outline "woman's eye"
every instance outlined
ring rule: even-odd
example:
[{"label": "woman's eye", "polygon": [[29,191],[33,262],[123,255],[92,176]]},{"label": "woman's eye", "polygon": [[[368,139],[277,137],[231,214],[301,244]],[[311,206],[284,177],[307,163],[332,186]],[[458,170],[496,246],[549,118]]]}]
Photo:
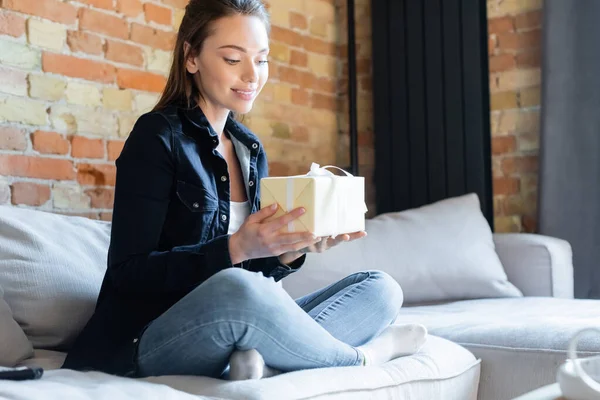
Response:
[{"label": "woman's eye", "polygon": [[238,62],[239,64],[239,60],[236,60],[225,58],[225,60],[228,64],[233,65],[237,64]]},{"label": "woman's eye", "polygon": [[264,65],[269,63],[269,61],[267,60],[259,60],[258,63],[260,65]]}]

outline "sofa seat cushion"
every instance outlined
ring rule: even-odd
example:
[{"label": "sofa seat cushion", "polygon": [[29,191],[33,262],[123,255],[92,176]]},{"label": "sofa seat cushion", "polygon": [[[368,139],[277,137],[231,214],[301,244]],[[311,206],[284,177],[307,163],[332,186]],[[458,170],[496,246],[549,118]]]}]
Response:
[{"label": "sofa seat cushion", "polygon": [[[480,363],[469,351],[447,340],[431,335],[427,342],[416,355],[398,358],[379,367],[345,367],[307,370],[288,373],[266,379],[234,382],[203,377],[183,376],[166,376],[137,379],[126,378],[130,389],[134,391],[136,382],[159,383],[177,390],[183,395],[190,394],[205,396],[200,398],[255,399],[423,399],[475,400],[477,396]],[[53,382],[66,388],[65,383],[72,382],[74,391],[81,396],[72,398],[102,399],[103,390],[112,390],[104,385],[112,376],[95,372],[82,372],[60,369],[47,371],[43,378],[47,382]],[[25,361],[24,365],[43,365],[49,369],[59,366],[65,354],[36,350],[35,358]],[[114,377],[117,387],[122,387],[127,382],[119,377]],[[62,400],[60,395],[43,398]],[[50,395],[41,391],[44,387],[40,386],[40,391],[30,393]],[[81,382],[90,388],[87,392]],[[121,399],[130,399],[122,394]]]},{"label": "sofa seat cushion", "polygon": [[[525,297],[516,299],[512,298],[468,300],[435,305],[403,307],[396,322],[401,323],[418,321],[428,327],[430,333],[446,338],[467,348],[477,357],[482,359],[482,385],[480,393],[480,399],[494,399],[499,400],[520,395],[535,388],[556,382],[557,367],[566,359],[566,351],[570,339],[581,329],[592,326],[600,328],[600,300],[564,299],[545,297]],[[579,347],[581,356],[600,354],[600,337],[585,335],[580,342]]]}]

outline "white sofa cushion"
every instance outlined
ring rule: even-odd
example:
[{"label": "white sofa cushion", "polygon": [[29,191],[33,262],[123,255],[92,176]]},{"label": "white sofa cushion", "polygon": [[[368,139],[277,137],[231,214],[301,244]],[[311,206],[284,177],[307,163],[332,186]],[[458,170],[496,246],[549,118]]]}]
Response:
[{"label": "white sofa cushion", "polygon": [[[69,399],[151,399],[175,398],[188,399],[191,393],[201,399],[237,399],[241,400],[292,399],[338,399],[342,400],[363,399],[421,399],[476,400],[480,371],[480,361],[465,349],[447,340],[430,335],[428,341],[416,355],[397,358],[381,366],[321,368],[287,373],[266,379],[241,381],[234,382],[198,376],[165,376],[136,379],[116,377],[97,372],[78,372],[64,369],[50,370],[61,366],[64,354],[36,350],[36,357],[26,361],[23,365],[41,365],[47,369],[43,379],[26,384],[5,386],[0,388],[0,398],[38,398],[63,400],[65,391],[69,390]],[[148,390],[149,382],[160,383],[163,391],[152,392]],[[169,392],[163,384],[178,390]]]},{"label": "white sofa cushion", "polygon": [[[517,299],[480,299],[454,302],[446,304],[402,308],[396,323],[421,323],[428,327],[430,333],[443,337],[465,347],[482,360],[482,374],[479,398],[484,399],[511,399],[536,388],[556,382],[557,367],[565,360],[569,340],[581,329],[588,327],[600,328],[600,300],[567,299],[544,297],[526,297]],[[600,355],[600,336],[590,334],[583,337],[578,346],[580,357]]]},{"label": "white sofa cushion", "polygon": [[382,214],[366,221],[367,237],[350,243],[344,243],[321,254],[308,254],[306,262],[302,269],[284,280],[283,287],[295,298],[316,290],[357,271],[374,269],[385,271],[399,282],[403,290],[406,303],[492,297],[521,297],[521,292],[509,282],[495,249],[492,232],[481,211],[478,197],[474,194],[468,194],[407,211]]},{"label": "white sofa cushion", "polygon": [[63,348],[69,346],[87,322],[93,312],[106,267],[111,223],[79,217],[61,215],[18,207],[0,206],[0,286],[4,291],[4,297],[17,321],[35,348]]},{"label": "white sofa cushion", "polygon": [[[33,349],[31,344],[23,331],[13,318],[10,308],[3,298],[3,291],[0,285],[0,366],[12,367],[21,361],[29,357],[33,354]],[[1,252],[0,257],[2,257]]]}]

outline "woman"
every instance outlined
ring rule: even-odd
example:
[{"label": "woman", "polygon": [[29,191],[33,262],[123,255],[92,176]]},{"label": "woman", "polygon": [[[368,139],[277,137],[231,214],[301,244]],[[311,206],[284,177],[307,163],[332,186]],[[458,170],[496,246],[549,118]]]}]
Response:
[{"label": "woman", "polygon": [[295,301],[276,282],[301,268],[306,252],[321,252],[341,242],[365,237],[365,232],[350,233],[336,238],[316,238],[307,233],[284,233],[279,229],[304,212],[300,208],[271,221],[277,206],[259,209],[259,180],[267,174],[267,159],[258,138],[232,117],[232,113],[247,113],[268,77],[268,15],[259,0],[191,0],[178,32],[170,74],[164,93],[153,111],[139,117],[118,159],[112,229],[108,265],[94,314],[76,341],[63,367],[77,369],[93,369],[124,376],[179,375],[223,376],[230,365],[230,379],[260,378],[282,371],[322,367],[380,364],[398,356],[415,352],[424,343],[426,331],[421,325],[391,326],[402,302],[402,291],[393,279],[378,270],[358,273]]}]

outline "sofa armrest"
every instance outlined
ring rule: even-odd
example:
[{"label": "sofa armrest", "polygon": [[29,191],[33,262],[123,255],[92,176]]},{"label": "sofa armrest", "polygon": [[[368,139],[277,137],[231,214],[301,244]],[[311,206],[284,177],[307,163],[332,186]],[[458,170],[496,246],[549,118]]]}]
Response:
[{"label": "sofa armrest", "polygon": [[494,233],[494,240],[497,253],[503,265],[510,282],[520,289],[525,296],[547,296],[565,298],[574,298],[572,251],[570,244],[565,240],[537,234],[513,233]]}]

